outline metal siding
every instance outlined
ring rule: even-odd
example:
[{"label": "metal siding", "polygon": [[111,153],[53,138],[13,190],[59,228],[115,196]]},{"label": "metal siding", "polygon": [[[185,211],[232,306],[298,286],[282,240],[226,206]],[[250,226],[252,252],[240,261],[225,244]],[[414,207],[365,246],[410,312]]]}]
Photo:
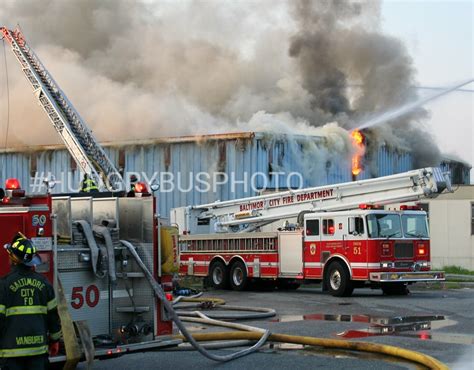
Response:
[{"label": "metal siding", "polygon": [[[269,189],[283,188],[287,187],[287,176],[280,176],[277,184],[275,176],[268,180],[269,159],[274,171],[281,171],[287,174],[293,171],[304,173],[304,187],[352,181],[350,160],[332,155],[325,147],[324,141],[318,138],[288,137],[281,135],[274,138],[264,134],[257,134],[253,137],[224,139],[226,161],[224,170],[229,176],[234,170],[236,181],[243,180],[247,170],[249,180],[254,173],[261,172],[267,176]],[[120,152],[125,151],[125,172],[145,172],[149,181],[155,173],[159,174],[165,171],[173,173],[176,184],[181,173],[180,185],[185,188],[189,186],[189,173],[194,174],[193,183],[198,172],[208,172],[212,175],[218,168],[219,152],[219,141],[197,141],[147,143],[143,145],[126,145],[118,147],[105,147],[106,153],[117,166]],[[2,184],[9,177],[18,177],[25,188],[30,184],[30,173],[31,155],[36,155],[37,172],[46,176],[49,172],[65,185],[77,188],[80,181],[80,171],[76,169],[68,179],[71,158],[65,148],[40,152],[21,153],[0,153],[0,180]],[[219,185],[216,192],[201,193],[194,188],[188,193],[177,192],[158,192],[158,211],[162,217],[169,217],[170,208],[188,205],[208,203],[217,200],[226,200],[257,195],[251,188],[244,189],[243,185],[237,184],[233,193],[232,185],[229,181],[226,185]],[[356,179],[363,179],[388,175],[413,169],[412,154],[401,150],[395,151],[383,145],[374,154],[372,166],[368,165]],[[298,177],[292,176],[290,183],[291,187],[299,186]],[[169,146],[170,158],[168,169],[165,162],[165,152]],[[258,176],[257,187],[263,187],[265,180]],[[52,191],[59,192],[61,187],[59,186]]]}]

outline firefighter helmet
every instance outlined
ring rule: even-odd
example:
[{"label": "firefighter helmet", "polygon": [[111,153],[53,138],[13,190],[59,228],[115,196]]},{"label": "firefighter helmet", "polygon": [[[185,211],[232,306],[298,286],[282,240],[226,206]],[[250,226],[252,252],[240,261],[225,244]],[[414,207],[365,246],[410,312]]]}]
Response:
[{"label": "firefighter helmet", "polygon": [[18,233],[14,238],[11,244],[6,244],[6,249],[12,261],[16,263],[24,265],[30,267],[38,265],[42,262],[40,257],[37,253],[37,250],[33,243],[22,234]]}]

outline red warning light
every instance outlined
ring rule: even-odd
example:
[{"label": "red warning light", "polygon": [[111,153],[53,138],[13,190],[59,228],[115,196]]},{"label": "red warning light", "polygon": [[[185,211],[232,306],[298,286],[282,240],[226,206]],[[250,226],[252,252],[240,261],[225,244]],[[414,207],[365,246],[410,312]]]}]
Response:
[{"label": "red warning light", "polygon": [[137,182],[134,189],[136,193],[148,193],[148,189],[146,184],[142,182]]},{"label": "red warning light", "polygon": [[20,183],[18,179],[12,178],[6,180],[5,185],[6,190],[16,190],[21,189]]}]

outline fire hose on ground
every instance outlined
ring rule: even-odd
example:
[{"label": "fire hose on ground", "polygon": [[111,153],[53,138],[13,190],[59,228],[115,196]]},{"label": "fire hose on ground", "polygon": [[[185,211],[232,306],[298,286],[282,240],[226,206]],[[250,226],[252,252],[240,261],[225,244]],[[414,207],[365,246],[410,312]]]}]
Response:
[{"label": "fire hose on ground", "polygon": [[[268,341],[286,343],[316,346],[328,348],[368,352],[392,356],[424,365],[432,369],[448,369],[448,367],[439,361],[432,357],[415,351],[408,350],[394,346],[363,342],[350,342],[342,340],[279,334],[274,333],[269,336]],[[221,332],[201,334],[194,334],[193,337],[199,341],[231,341],[228,345],[235,345],[239,343],[243,345],[253,342],[259,338],[265,330],[260,328],[241,324],[213,319],[210,314],[204,314],[198,311],[187,313],[186,317],[181,317],[182,321],[192,322],[240,330],[240,332]],[[198,298],[192,299],[183,297],[180,301],[185,302],[194,302],[205,301],[205,298]],[[233,317],[222,315],[211,315],[214,317],[224,318],[228,319]],[[224,309],[223,303],[219,302],[218,310]],[[214,345],[214,349],[226,347],[225,345],[221,346]],[[238,307],[243,310],[253,310],[250,308]],[[266,309],[256,308],[257,311],[262,311]],[[238,318],[245,318],[245,315],[241,316],[239,314]],[[213,302],[220,300],[212,298]],[[269,313],[275,310],[267,309]],[[227,306],[233,308],[238,306]],[[177,337],[183,339],[182,335]]]},{"label": "fire hose on ground", "polygon": [[151,273],[141,259],[132,244],[127,241],[121,240],[121,242],[130,252],[142,270],[153,289],[156,295],[164,306],[170,316],[175,323],[185,339],[191,343],[201,354],[210,359],[221,362],[227,362],[254,352],[264,345],[271,332],[260,333],[260,338],[258,339],[256,344],[251,347],[229,355],[224,355],[222,356],[213,354],[208,351],[197,342],[189,332],[184,325],[173,308],[171,303],[167,300],[164,292],[160,285],[156,281]]},{"label": "fire hose on ground", "polygon": [[[263,346],[266,341],[324,347],[328,348],[358,351],[381,354],[395,357],[426,366],[431,369],[448,370],[447,366],[433,357],[414,351],[393,346],[373,343],[347,341],[343,340],[290,335],[273,333],[267,330],[244,325],[216,320],[207,315],[196,312],[191,315],[197,317],[188,317],[181,319],[166,298],[165,294],[160,285],[156,282],[151,273],[140,258],[133,245],[126,241],[120,241],[134,257],[142,270],[157,296],[163,304],[182,334],[176,337],[187,341],[198,351],[206,357],[213,360],[223,362],[230,361],[254,352]],[[229,355],[221,356],[209,353],[199,342],[214,341],[248,341],[257,342],[251,347]],[[237,329],[244,331],[218,332],[201,334],[201,333],[191,335],[182,322],[184,320]],[[183,298],[179,301],[202,302],[203,298]],[[223,303],[223,300],[215,299],[205,299],[209,301]],[[235,310],[235,307],[242,309],[249,310],[247,307],[229,306]],[[266,314],[258,308],[256,314]],[[271,313],[268,309],[266,315]]]}]

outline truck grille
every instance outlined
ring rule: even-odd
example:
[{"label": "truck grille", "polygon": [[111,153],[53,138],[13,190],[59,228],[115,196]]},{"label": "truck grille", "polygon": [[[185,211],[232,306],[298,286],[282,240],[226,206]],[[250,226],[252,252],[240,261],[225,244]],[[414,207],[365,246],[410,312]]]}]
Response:
[{"label": "truck grille", "polygon": [[395,245],[394,250],[394,254],[395,258],[411,258],[414,256],[414,252],[413,243],[404,243],[396,242]]}]

